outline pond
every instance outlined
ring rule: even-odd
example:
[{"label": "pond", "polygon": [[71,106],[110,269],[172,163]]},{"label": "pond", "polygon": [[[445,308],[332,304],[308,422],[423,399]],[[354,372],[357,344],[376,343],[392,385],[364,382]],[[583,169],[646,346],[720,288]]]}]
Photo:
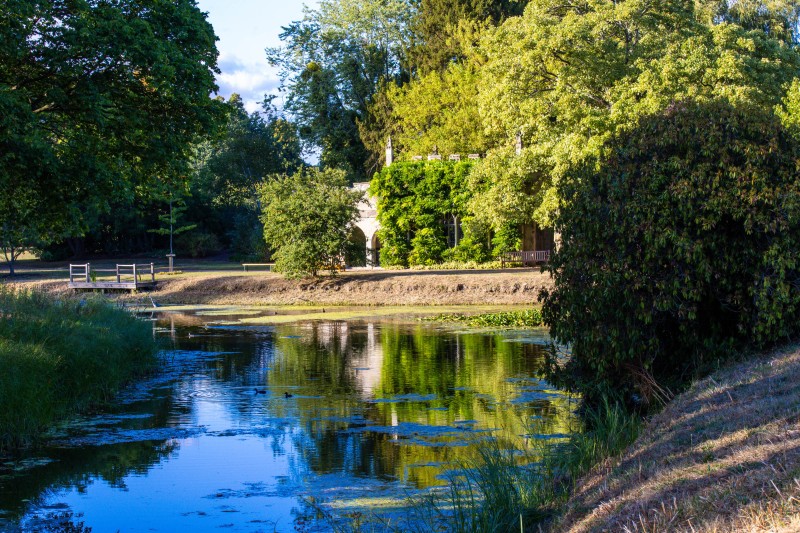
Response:
[{"label": "pond", "polygon": [[482,439],[497,439],[507,447],[524,446],[527,438],[561,440],[574,426],[575,401],[543,382],[540,369],[547,338],[544,331],[461,331],[436,323],[386,318],[303,320],[294,323],[264,324],[228,311],[163,312],[153,317],[154,334],[163,337],[167,346],[159,372],[123,391],[110,408],[65,422],[48,435],[46,446],[19,460],[0,465],[0,530],[79,530],[80,524],[95,531],[326,531],[331,521],[356,516],[387,516],[407,514],[408,498],[446,483],[447,472],[460,466]]}]

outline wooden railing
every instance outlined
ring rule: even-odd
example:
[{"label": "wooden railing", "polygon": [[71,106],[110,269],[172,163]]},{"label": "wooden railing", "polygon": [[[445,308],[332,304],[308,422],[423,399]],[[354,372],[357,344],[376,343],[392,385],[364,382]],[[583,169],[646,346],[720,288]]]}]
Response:
[{"label": "wooden railing", "polygon": [[155,271],[154,264],[150,263],[149,265],[139,265],[135,264],[129,265],[116,265],[116,277],[117,283],[121,283],[121,276],[132,276],[135,282],[137,283],[141,282],[141,276],[149,274],[151,283],[155,283]]},{"label": "wooden railing", "polygon": [[550,260],[551,250],[541,250],[539,251],[523,251],[505,252],[501,257],[501,264],[504,269],[506,264],[507,263],[519,263],[523,265],[535,265],[541,263],[545,263]]},{"label": "wooden railing", "polygon": [[74,282],[76,277],[80,277],[80,281],[90,282],[90,264],[89,263],[85,264],[69,264],[69,279],[70,283]]},{"label": "wooden railing", "polygon": [[[154,264],[142,264],[116,265],[114,269],[93,269],[90,263],[84,264],[69,264],[69,287],[77,289],[126,289],[135,290],[142,288],[154,287],[156,283],[155,275],[156,271]],[[101,274],[100,280],[97,275]]]}]

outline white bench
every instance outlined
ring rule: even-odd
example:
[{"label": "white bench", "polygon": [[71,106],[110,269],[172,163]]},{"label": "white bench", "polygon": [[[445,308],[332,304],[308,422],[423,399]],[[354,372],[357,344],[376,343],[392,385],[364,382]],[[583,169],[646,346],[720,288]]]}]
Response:
[{"label": "white bench", "polygon": [[247,272],[249,267],[250,268],[257,267],[261,267],[266,268],[267,271],[271,271],[273,266],[274,266],[274,263],[242,263],[243,268],[245,272]]}]

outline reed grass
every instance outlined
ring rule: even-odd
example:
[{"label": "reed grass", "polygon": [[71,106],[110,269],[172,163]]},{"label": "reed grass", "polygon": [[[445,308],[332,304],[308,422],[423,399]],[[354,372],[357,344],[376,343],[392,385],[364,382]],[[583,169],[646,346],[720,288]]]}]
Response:
[{"label": "reed grass", "polygon": [[155,365],[157,347],[150,325],[138,320],[127,311],[116,308],[99,299],[73,300],[54,300],[40,293],[0,288],[0,419],[0,453],[6,453],[33,444],[44,430],[61,418],[106,401],[127,381]]},{"label": "reed grass", "polygon": [[552,444],[534,438],[527,449],[509,449],[496,438],[478,443],[475,458],[462,464],[460,469],[452,473],[444,490],[430,493],[413,501],[414,517],[409,520],[419,532],[449,531],[454,533],[481,532],[543,531],[553,517],[557,516],[573,490],[575,481],[605,459],[618,454],[635,440],[641,427],[641,419],[614,404],[606,403],[586,412],[584,431],[573,434],[566,443]]}]

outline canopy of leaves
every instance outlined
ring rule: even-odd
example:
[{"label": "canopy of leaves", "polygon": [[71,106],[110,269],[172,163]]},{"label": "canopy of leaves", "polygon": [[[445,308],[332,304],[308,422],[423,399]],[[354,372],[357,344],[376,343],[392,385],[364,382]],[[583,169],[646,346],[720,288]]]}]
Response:
[{"label": "canopy of leaves", "polygon": [[39,2],[31,0],[7,0],[0,28],[0,181],[0,227],[17,227],[3,233],[3,241],[23,233],[42,242],[86,227],[83,213],[107,210],[111,199],[133,196],[135,188],[155,186],[155,178],[172,179],[185,174],[192,144],[201,136],[214,129],[220,115],[209,95],[214,89],[217,54],[213,30],[193,0],[135,0],[113,3],[97,0]]},{"label": "canopy of leaves", "polygon": [[562,240],[549,266],[556,287],[544,296],[544,317],[556,341],[573,347],[570,362],[556,375],[558,383],[582,390],[589,401],[618,391],[630,402],[650,401],[663,395],[663,391],[705,369],[734,346],[771,344],[798,332],[800,315],[800,265],[797,252],[800,240],[800,183],[795,166],[800,157],[800,143],[788,134],[774,115],[751,105],[736,107],[719,100],[705,102],[685,101],[670,105],[666,111],[641,119],[636,128],[613,139],[610,154],[580,164],[559,183],[560,204],[556,224]]},{"label": "canopy of leaves", "polygon": [[450,64],[459,62],[466,58],[464,51],[465,34],[475,33],[484,23],[497,24],[509,17],[521,15],[528,0],[421,0],[412,24],[415,42],[415,46],[410,50],[409,62],[413,71],[423,75],[432,71],[445,70]]},{"label": "canopy of leaves", "polygon": [[262,221],[264,225],[264,236],[268,245],[275,250],[276,269],[289,277],[316,276],[321,269],[328,268],[333,270],[343,262],[348,245],[348,238],[358,215],[357,205],[363,193],[349,189],[344,171],[332,169],[321,170],[310,168],[291,175],[281,176],[265,182],[259,189],[262,205]]},{"label": "canopy of leaves", "polygon": [[[434,0],[422,2],[415,21],[418,35],[425,35],[413,51],[429,50],[434,67],[412,71],[417,75],[404,85],[387,84],[372,104],[373,128],[362,128],[362,138],[375,159],[381,155],[388,135],[402,154],[425,154],[435,146],[446,152],[487,151],[489,155],[476,170],[473,190],[483,218],[496,228],[521,218],[549,226],[557,206],[557,182],[575,162],[598,156],[612,135],[635,127],[639,118],[662,110],[676,98],[725,99],[736,105],[742,103],[770,110],[780,102],[800,66],[796,37],[799,3],[789,0],[754,1],[702,0],[561,2],[557,0],[529,0],[521,17],[511,4],[478,23],[472,3]],[[508,155],[518,133],[522,135],[525,147],[521,162]],[[429,33],[420,30],[423,19],[430,21]],[[425,18],[439,10],[439,17]]]},{"label": "canopy of leaves", "polygon": [[[391,111],[389,122],[393,144],[398,151],[408,157],[415,154],[420,155],[433,153],[435,149],[444,154],[455,154],[484,153],[492,144],[484,133],[477,103],[479,74],[477,66],[469,63],[455,63],[442,72],[434,71],[401,87],[394,84],[385,87]],[[380,153],[381,145],[372,148]]]},{"label": "canopy of leaves", "polygon": [[293,173],[303,166],[300,142],[295,126],[279,115],[268,101],[264,101],[264,112],[247,113],[239,95],[234,94],[225,105],[228,115],[227,123],[218,136],[198,146],[194,162],[195,168],[190,181],[190,218],[227,245],[233,258],[264,261],[268,255],[259,218],[260,210],[258,186],[275,173]]},{"label": "canopy of leaves", "polygon": [[321,149],[320,163],[325,167],[340,168],[348,172],[355,181],[366,180],[368,155],[360,138],[357,121],[370,122],[368,108],[382,81],[396,79],[402,75],[402,63],[408,43],[409,25],[413,11],[411,0],[322,0],[316,10],[306,9],[304,18],[284,28],[281,38],[286,46],[267,50],[268,61],[280,68],[284,87],[288,92],[286,107],[300,128],[301,137],[309,150]]}]

